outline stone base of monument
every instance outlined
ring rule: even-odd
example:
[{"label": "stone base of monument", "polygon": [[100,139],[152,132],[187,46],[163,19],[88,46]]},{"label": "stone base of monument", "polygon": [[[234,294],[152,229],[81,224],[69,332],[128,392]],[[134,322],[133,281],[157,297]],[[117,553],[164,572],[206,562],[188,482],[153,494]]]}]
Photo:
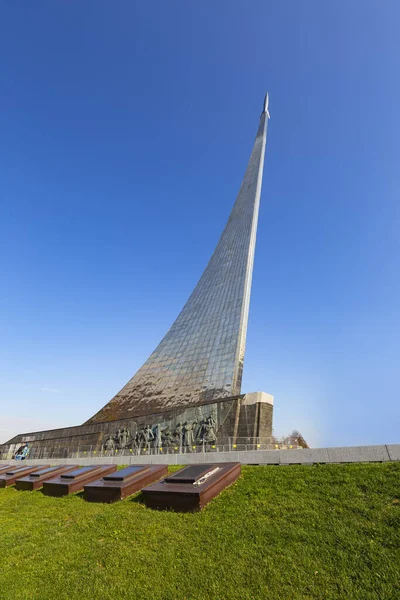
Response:
[{"label": "stone base of monument", "polygon": [[15,467],[8,468],[7,471],[0,475],[0,488],[8,487],[15,484],[16,480],[22,477],[24,477],[36,471],[49,467],[49,465],[41,465],[39,466],[31,466]]},{"label": "stone base of monument", "polygon": [[79,465],[60,465],[52,467],[43,468],[30,474],[30,475],[20,478],[16,480],[16,489],[20,490],[29,491],[40,489],[43,485],[44,482],[56,476],[62,475],[77,469]]},{"label": "stone base of monument", "polygon": [[127,497],[139,491],[144,487],[152,483],[157,481],[168,473],[168,469],[167,465],[145,465],[143,466],[131,466],[108,475],[99,480],[84,486],[84,499],[90,502],[100,502],[111,503]]},{"label": "stone base of monument", "polygon": [[2,465],[0,468],[0,475],[4,474],[5,473],[11,469],[12,469],[12,466],[10,465]]},{"label": "stone base of monument", "polygon": [[196,512],[200,510],[223,490],[237,480],[241,473],[241,465],[238,461],[229,463],[217,463],[205,465],[191,465],[180,470],[159,482],[146,487],[142,491],[145,502],[148,507],[160,510],[173,510],[177,512]]},{"label": "stone base of monument", "polygon": [[[89,423],[78,426],[45,431],[20,434],[0,446],[0,455],[8,460],[19,448],[21,444],[29,444],[29,456],[31,460],[65,459],[71,457],[90,455],[94,453],[106,456],[156,454],[162,449],[163,454],[181,453],[185,432],[185,423],[191,424],[190,442],[184,445],[185,450],[213,450],[215,446],[222,446],[226,449],[240,449],[240,441],[249,438],[249,447],[254,449],[258,440],[269,441],[272,435],[273,397],[261,391],[216,399],[203,404],[183,405],[156,413],[150,412],[113,421]],[[161,442],[156,439],[157,425],[162,428]],[[127,437],[122,444],[118,432],[124,431]],[[146,433],[146,428],[149,423],[151,431]],[[205,441],[204,437],[206,427],[208,431]]]},{"label": "stone base of monument", "polygon": [[46,495],[60,497],[82,491],[84,486],[104,476],[114,472],[118,469],[116,465],[96,465],[94,466],[81,467],[59,476],[52,479],[49,479],[43,482],[43,493]]}]

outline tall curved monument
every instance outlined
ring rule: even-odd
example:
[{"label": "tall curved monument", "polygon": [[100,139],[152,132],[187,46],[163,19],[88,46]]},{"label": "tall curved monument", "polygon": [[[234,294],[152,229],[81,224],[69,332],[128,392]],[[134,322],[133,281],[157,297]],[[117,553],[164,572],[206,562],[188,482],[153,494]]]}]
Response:
[{"label": "tall curved monument", "polygon": [[191,447],[199,443],[234,440],[239,437],[266,438],[272,434],[272,396],[263,393],[241,394],[241,386],[259,208],[263,171],[268,119],[268,94],[266,94],[256,136],[248,165],[234,206],[213,255],[190,297],[170,329],[144,364],[120,391],[100,410],[82,426],[59,430],[18,436],[9,442],[20,443],[24,440],[42,446],[62,447],[91,446],[129,447],[142,441],[152,447],[165,445],[169,439],[170,443]]},{"label": "tall curved monument", "polygon": [[125,417],[133,414],[138,415],[187,405],[240,394],[245,347],[259,207],[262,181],[268,117],[268,93],[264,103],[256,138],[244,178],[230,216],[216,248],[203,274],[186,304],[170,329],[150,357],[132,378],[88,423],[107,421]]}]

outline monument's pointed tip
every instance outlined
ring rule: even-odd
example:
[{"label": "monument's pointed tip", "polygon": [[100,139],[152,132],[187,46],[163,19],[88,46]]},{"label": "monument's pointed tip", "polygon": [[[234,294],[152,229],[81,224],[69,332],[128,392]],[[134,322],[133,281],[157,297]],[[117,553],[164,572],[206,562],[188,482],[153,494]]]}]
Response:
[{"label": "monument's pointed tip", "polygon": [[270,115],[268,109],[269,100],[269,96],[268,92],[266,92],[264,100],[263,113],[261,114],[266,113],[268,117],[269,119],[270,117]]}]

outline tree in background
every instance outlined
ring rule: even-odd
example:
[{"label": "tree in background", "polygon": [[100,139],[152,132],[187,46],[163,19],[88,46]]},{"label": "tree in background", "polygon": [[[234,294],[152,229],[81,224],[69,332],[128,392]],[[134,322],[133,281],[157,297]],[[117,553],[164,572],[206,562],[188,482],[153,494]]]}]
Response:
[{"label": "tree in background", "polygon": [[309,448],[309,446],[301,433],[297,430],[293,430],[292,433],[287,436],[283,436],[279,439],[273,436],[271,443],[286,446],[297,446],[303,448]]}]

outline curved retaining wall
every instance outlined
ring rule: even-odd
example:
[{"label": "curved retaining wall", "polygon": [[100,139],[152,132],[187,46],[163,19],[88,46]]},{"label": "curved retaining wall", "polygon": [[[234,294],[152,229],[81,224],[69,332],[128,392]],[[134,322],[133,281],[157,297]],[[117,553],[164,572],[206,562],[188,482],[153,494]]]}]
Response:
[{"label": "curved retaining wall", "polygon": [[[269,465],[277,465],[306,464],[379,462],[400,461],[400,444],[385,445],[304,449],[216,452],[189,454],[176,454],[166,455],[103,457],[55,459],[45,459],[26,461],[35,464],[78,464],[83,466],[90,464],[159,464],[182,465],[197,463],[231,462],[238,461],[244,464]],[[0,464],[24,464],[19,461],[11,461],[1,460]]]}]

